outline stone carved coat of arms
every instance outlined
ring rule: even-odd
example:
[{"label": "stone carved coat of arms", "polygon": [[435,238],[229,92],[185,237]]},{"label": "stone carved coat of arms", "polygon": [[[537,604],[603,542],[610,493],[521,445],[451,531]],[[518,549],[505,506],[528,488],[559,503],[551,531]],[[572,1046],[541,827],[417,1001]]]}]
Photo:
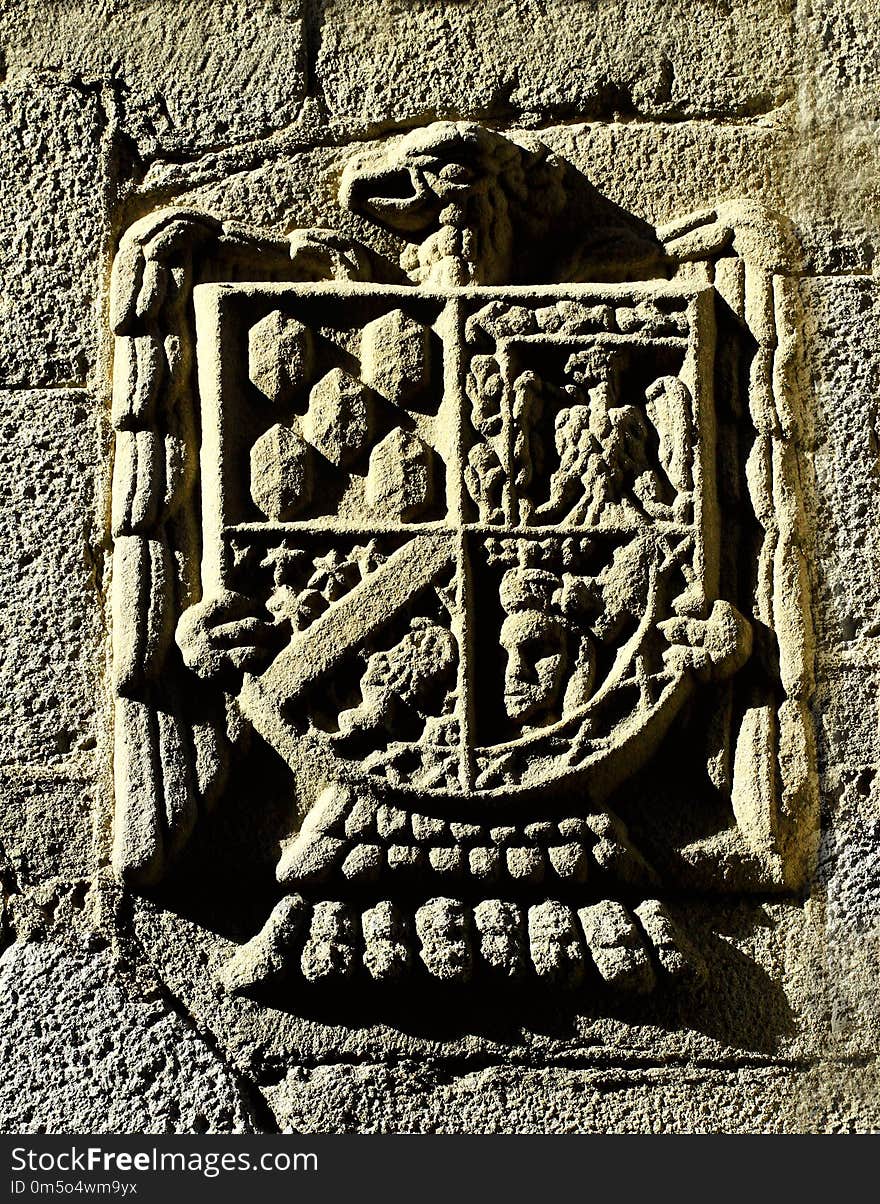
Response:
[{"label": "stone carved coat of arms", "polygon": [[647,991],[677,976],[699,977],[700,955],[663,900],[665,891],[797,891],[811,856],[815,813],[807,582],[798,460],[797,355],[787,286],[785,226],[752,206],[728,204],[655,229],[619,209],[538,143],[519,145],[474,125],[435,124],[350,163],[340,183],[343,206],[406,241],[400,264],[330,230],[298,230],[281,241],[180,209],[146,217],[124,235],[114,267],[113,619],[115,708],[114,868],[136,889],[155,885],[218,797],[249,728],[287,764],[290,821],[277,849],[276,903],[260,929],[224,966],[226,987],[242,992],[292,974],[303,986],[346,979],[480,981],[483,977]]}]

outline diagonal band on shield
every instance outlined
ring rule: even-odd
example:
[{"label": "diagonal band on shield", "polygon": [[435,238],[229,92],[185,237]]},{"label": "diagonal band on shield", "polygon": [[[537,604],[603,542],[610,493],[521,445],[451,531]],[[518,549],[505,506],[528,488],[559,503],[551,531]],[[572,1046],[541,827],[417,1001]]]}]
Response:
[{"label": "diagonal band on shield", "polygon": [[455,551],[452,533],[438,533],[416,537],[395,552],[373,573],[301,633],[297,633],[261,676],[261,686],[282,708],[293,701],[408,606],[416,595],[430,583],[454,559]]}]

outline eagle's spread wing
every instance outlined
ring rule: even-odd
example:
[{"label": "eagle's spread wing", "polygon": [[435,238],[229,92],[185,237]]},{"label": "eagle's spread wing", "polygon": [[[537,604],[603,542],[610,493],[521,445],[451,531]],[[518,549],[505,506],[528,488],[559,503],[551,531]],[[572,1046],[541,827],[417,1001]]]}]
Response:
[{"label": "eagle's spread wing", "polygon": [[113,867],[124,880],[144,886],[157,880],[169,858],[186,842],[201,810],[209,807],[222,786],[227,770],[230,742],[224,693],[202,683],[186,666],[173,638],[179,616],[201,598],[198,469],[199,416],[192,292],[200,281],[254,279],[288,281],[377,278],[376,258],[365,248],[328,232],[299,230],[286,239],[265,238],[191,210],[173,209],[154,214],[136,223],[123,235],[112,271],[110,322],[115,337],[112,406],[115,446],[112,491],[112,596],[115,800]]}]

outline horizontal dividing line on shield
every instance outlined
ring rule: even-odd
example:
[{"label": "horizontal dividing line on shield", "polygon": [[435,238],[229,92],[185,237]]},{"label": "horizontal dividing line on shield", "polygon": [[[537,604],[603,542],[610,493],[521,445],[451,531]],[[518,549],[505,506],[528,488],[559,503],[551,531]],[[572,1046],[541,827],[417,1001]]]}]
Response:
[{"label": "horizontal dividing line on shield", "polygon": [[253,522],[227,525],[224,529],[226,534],[270,536],[297,533],[308,535],[419,535],[442,534],[458,531],[495,536],[532,537],[566,537],[573,534],[626,535],[647,529],[665,533],[692,533],[695,524],[647,518],[629,523],[562,524],[524,525],[442,521],[427,523],[374,524],[367,522],[339,522],[329,516],[326,520],[315,520],[280,522]]}]

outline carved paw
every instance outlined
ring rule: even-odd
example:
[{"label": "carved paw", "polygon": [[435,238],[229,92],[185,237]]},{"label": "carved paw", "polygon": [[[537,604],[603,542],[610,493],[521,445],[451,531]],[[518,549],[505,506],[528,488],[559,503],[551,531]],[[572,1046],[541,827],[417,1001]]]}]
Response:
[{"label": "carved paw", "polygon": [[750,655],[752,646],[752,629],[750,623],[728,602],[719,599],[714,604],[708,620],[692,618],[671,618],[657,624],[670,645],[664,653],[664,661],[669,668],[691,670],[701,682],[725,679],[740,669]]},{"label": "carved paw", "polygon": [[206,598],[184,611],[177,625],[176,640],[187,666],[203,679],[213,680],[246,672],[256,672],[263,668],[280,643],[281,629],[262,606],[248,597],[229,590]]}]

